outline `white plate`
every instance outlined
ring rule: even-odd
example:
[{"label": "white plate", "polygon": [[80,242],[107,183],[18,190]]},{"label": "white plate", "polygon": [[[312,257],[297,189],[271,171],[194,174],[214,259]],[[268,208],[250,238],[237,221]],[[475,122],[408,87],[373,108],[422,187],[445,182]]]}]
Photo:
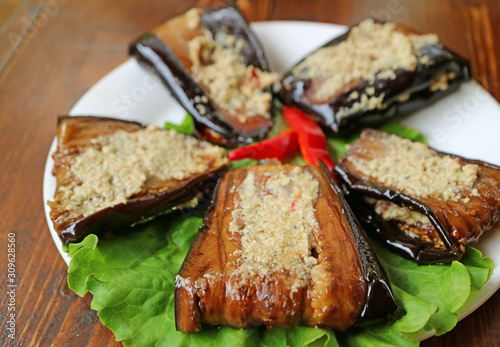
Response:
[{"label": "white plate", "polygon": [[[422,132],[434,148],[466,157],[479,159],[500,165],[500,106],[488,93],[475,82],[469,82],[452,94],[432,105],[403,119],[402,123]],[[71,115],[103,115],[155,124],[162,126],[166,120],[178,123],[183,119],[185,112],[174,100],[155,77],[140,67],[134,60],[130,59],[105,76],[84,95],[70,111]],[[345,32],[347,27],[329,24],[300,22],[263,22],[251,24],[260,40],[275,71],[281,73],[308,53],[328,40]],[[500,224],[484,235],[476,247],[496,263],[490,279],[482,289],[470,298],[459,313],[461,319],[468,315],[490,297],[500,286]],[[49,218],[49,209],[45,202],[52,199],[55,189],[55,179],[51,173],[53,162],[51,155],[55,149],[55,139],[46,162],[43,186],[44,205],[48,224],[55,243],[65,261],[69,264],[69,258],[62,250],[61,243]]]}]

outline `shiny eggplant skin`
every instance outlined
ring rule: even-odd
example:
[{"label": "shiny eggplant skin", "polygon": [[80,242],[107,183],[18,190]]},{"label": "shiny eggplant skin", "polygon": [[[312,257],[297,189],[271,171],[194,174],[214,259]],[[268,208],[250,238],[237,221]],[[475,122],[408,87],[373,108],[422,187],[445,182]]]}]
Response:
[{"label": "shiny eggplant skin", "polygon": [[[175,301],[176,323],[177,330],[187,333],[195,333],[205,325],[226,325],[236,328],[246,328],[262,325],[269,327],[290,327],[293,323],[339,330],[344,330],[353,324],[366,324],[389,318],[398,311],[389,282],[365,234],[344,199],[340,190],[325,166],[321,168],[310,166],[306,168],[320,183],[320,196],[316,205],[318,222],[326,227],[316,235],[318,260],[327,269],[328,277],[333,276],[333,283],[326,287],[309,282],[306,286],[290,290],[284,283],[289,274],[272,272],[263,279],[254,279],[243,284],[224,272],[234,261],[234,251],[238,249],[239,237],[228,232],[227,228],[234,205],[232,196],[234,184],[243,180],[246,175],[246,170],[231,171],[223,177],[215,191],[211,205],[204,219],[204,224],[200,229],[193,242],[176,279]],[[278,165],[266,165],[247,169],[259,173],[279,169]],[[313,313],[322,311],[321,320]]]},{"label": "shiny eggplant skin", "polygon": [[[100,233],[113,232],[135,224],[145,222],[175,209],[181,204],[185,203],[196,197],[207,194],[206,187],[213,187],[221,176],[228,168],[227,164],[212,168],[207,172],[193,176],[170,186],[165,190],[160,189],[156,192],[132,198],[126,202],[102,209],[86,217],[82,217],[75,220],[63,220],[64,216],[56,205],[51,206],[51,218],[63,244],[79,241],[91,233]],[[58,149],[53,156],[55,161],[54,174],[58,178],[62,171],[68,167],[67,155],[77,152],[92,138],[105,134],[110,134],[118,130],[135,131],[145,128],[140,123],[104,117],[84,116],[77,117],[63,116],[59,118],[58,131]]]},{"label": "shiny eggplant skin", "polygon": [[384,269],[380,263],[367,235],[347,202],[341,189],[335,181],[327,167],[320,160],[320,168],[323,176],[328,182],[332,190],[336,192],[349,223],[353,235],[358,249],[368,290],[365,303],[357,324],[369,324],[378,322],[401,313],[401,309],[396,305],[388,277]]},{"label": "shiny eggplant skin", "polygon": [[[414,197],[392,188],[381,185],[356,171],[347,159],[350,155],[349,150],[340,161],[333,171],[340,181],[348,201],[366,230],[378,234],[388,247],[402,255],[414,260],[420,264],[447,263],[461,258],[465,250],[464,246],[476,242],[482,234],[500,219],[500,167],[483,161],[469,159],[447,153],[436,151],[439,156],[449,156],[463,164],[477,164],[481,169],[474,187],[478,188],[479,196],[470,197],[470,203],[458,201],[445,200],[431,197],[419,198]],[[444,248],[435,247],[432,243],[410,236],[401,231],[395,224],[381,217],[365,200],[366,196],[377,199],[389,201],[398,205],[420,213],[428,217],[443,244]],[[372,139],[389,135],[377,130],[368,129],[363,131],[361,141],[365,137]],[[366,146],[363,150],[369,153],[370,149]],[[378,150],[374,149],[373,154]]]},{"label": "shiny eggplant skin", "polygon": [[[301,60],[282,77],[277,96],[283,104],[293,106],[312,116],[315,121],[327,132],[342,135],[351,134],[354,130],[364,127],[372,127],[382,123],[388,119],[401,115],[406,115],[431,104],[458,89],[462,83],[472,79],[469,61],[440,44],[426,46],[420,51],[429,57],[431,63],[424,65],[419,61],[414,71],[399,69],[395,71],[396,79],[376,79],[373,85],[364,80],[326,102],[312,102],[305,97],[312,84],[312,80],[299,78],[292,73],[294,68],[307,58]],[[383,102],[388,106],[383,109],[376,109],[369,111],[361,110],[351,115],[338,119],[337,114],[341,108],[349,108],[356,102],[348,97],[355,91],[362,95],[369,86],[374,86],[374,96],[384,95]],[[433,81],[443,72],[450,72],[455,74],[454,78],[448,81],[448,88],[444,90],[431,91],[429,88]],[[319,48],[335,46],[347,39],[349,32],[332,40]],[[416,34],[413,30],[401,25],[397,25],[398,31],[408,34]],[[397,100],[410,92],[410,97],[405,101]]]},{"label": "shiny eggplant skin", "polygon": [[[197,135],[211,142],[227,147],[234,147],[263,139],[272,126],[272,120],[259,116],[245,124],[229,119],[211,99],[202,86],[195,81],[188,69],[189,62],[186,62],[186,53],[187,41],[196,35],[194,31],[184,28],[180,28],[173,33],[175,39],[169,38],[168,33],[162,37],[161,28],[146,34],[130,45],[129,52],[141,65],[151,70],[157,75],[173,96],[186,110],[193,117]],[[245,47],[241,53],[247,65],[251,65],[263,71],[269,71],[269,66],[262,47],[246,21],[236,6],[232,4],[204,9],[201,21],[202,27],[212,33],[223,32],[245,42]],[[198,109],[201,105],[206,112],[202,115]],[[270,114],[272,115],[273,103],[271,100],[270,107]]]}]

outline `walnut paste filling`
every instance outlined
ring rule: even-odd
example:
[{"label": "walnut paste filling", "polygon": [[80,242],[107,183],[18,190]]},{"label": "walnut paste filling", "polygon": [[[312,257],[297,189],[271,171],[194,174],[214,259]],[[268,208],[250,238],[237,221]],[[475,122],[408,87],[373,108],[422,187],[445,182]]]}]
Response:
[{"label": "walnut paste filling", "polygon": [[153,125],[146,128],[135,132],[120,130],[112,134],[98,137],[92,140],[93,146],[71,159],[71,167],[68,174],[75,177],[69,185],[59,187],[59,193],[63,200],[67,202],[65,206],[72,215],[85,217],[107,207],[126,202],[129,198],[145,191],[147,182],[177,180],[183,180],[195,174],[205,172],[213,162],[222,160],[224,149],[185,135],[180,134],[172,130],[162,130]]},{"label": "walnut paste filling", "polygon": [[[270,119],[270,105],[272,98],[271,93],[264,90],[269,87],[278,79],[278,74],[264,71],[251,65],[246,65],[243,57],[240,53],[245,44],[243,40],[222,32],[217,33],[214,38],[211,32],[204,30],[204,34],[197,36],[188,42],[189,56],[192,63],[191,72],[193,78],[205,88],[207,93],[216,105],[238,119],[242,123],[246,123],[250,118],[258,116]],[[198,10],[194,12],[189,11],[190,22],[199,27],[201,23],[201,11]],[[197,109],[202,114],[207,111],[200,104]]]},{"label": "walnut paste filling", "polygon": [[387,186],[393,187],[397,190],[414,197],[419,198],[429,197],[446,200],[468,202],[469,198],[465,194],[477,196],[479,192],[474,187],[480,168],[475,164],[467,164],[463,165],[448,155],[442,156],[422,143],[408,140],[395,135],[390,135],[380,139],[385,149],[383,156],[368,160],[358,157],[350,156],[349,160],[357,170]]},{"label": "walnut paste filling", "polygon": [[308,172],[297,166],[289,173],[283,170],[276,174],[267,175],[265,184],[257,187],[255,174],[250,171],[238,189],[235,198],[235,208],[232,213],[232,219],[228,231],[241,234],[241,249],[236,250],[239,265],[234,275],[240,276],[242,281],[257,276],[265,276],[277,272],[290,273],[291,288],[299,288],[306,285],[312,270],[317,264],[317,259],[311,255],[311,249],[316,246],[315,231],[319,228],[314,206],[319,194],[319,182]]},{"label": "walnut paste filling", "polygon": [[[416,35],[406,35],[399,31],[395,23],[378,23],[371,19],[366,19],[357,26],[352,28],[346,40],[334,46],[323,47],[307,57],[304,61],[295,67],[292,73],[302,79],[309,79],[314,80],[314,98],[323,102],[330,100],[341,93],[346,92],[361,81],[368,81],[370,86],[361,94],[355,91],[349,95],[349,99],[356,100],[351,107],[339,109],[335,116],[339,119],[361,111],[367,111],[386,108],[388,106],[384,102],[384,93],[375,95],[373,86],[376,80],[395,79],[396,75],[395,71],[399,69],[414,71],[418,63],[429,64],[429,57],[420,50],[426,46],[439,44],[439,40],[436,34]],[[441,80],[440,89],[445,84]],[[399,102],[405,102],[404,98]]]}]

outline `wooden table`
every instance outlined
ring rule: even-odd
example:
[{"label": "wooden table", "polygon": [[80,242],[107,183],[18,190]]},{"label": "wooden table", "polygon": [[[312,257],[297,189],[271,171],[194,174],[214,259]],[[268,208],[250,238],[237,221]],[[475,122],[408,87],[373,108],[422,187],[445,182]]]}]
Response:
[{"label": "wooden table", "polygon": [[[0,0],[0,152],[1,256],[2,262],[0,299],[1,345],[46,345],[91,346],[118,345],[111,332],[100,324],[95,312],[90,309],[90,294],[81,299],[69,290],[66,283],[66,266],[53,244],[43,212],[42,189],[43,171],[49,147],[54,137],[57,114],[67,113],[78,99],[103,76],[128,58],[127,49],[129,42],[153,26],[196,5],[196,0],[173,1],[157,0],[109,1],[95,0],[80,1],[62,0],[38,1]],[[422,32],[436,32],[448,46],[470,59],[475,79],[500,101],[500,5],[498,1],[456,0],[401,0],[371,1],[297,0],[255,1],[247,0],[240,3],[250,21],[279,20],[296,20],[317,21],[351,25],[369,16],[402,22]],[[452,332],[423,342],[422,346],[500,346],[500,291],[485,304],[461,322]],[[6,250],[8,233],[16,233],[16,338],[13,342],[5,336],[8,313]]]}]

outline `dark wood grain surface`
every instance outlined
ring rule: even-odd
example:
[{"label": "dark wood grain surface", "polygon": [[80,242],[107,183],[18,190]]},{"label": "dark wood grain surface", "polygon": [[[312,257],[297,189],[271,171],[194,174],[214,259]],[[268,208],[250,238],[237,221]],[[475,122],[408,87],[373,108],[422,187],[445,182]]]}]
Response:
[{"label": "dark wood grain surface", "polygon": [[[155,25],[192,7],[197,1],[151,0],[112,1],[108,0],[54,0],[42,1],[0,0],[0,232],[2,236],[0,244],[0,326],[1,330],[0,345],[33,346],[96,346],[119,345],[111,332],[100,324],[95,312],[90,309],[90,295],[80,299],[66,285],[66,266],[53,244],[44,215],[42,196],[43,171],[48,151],[55,134],[56,116],[68,112],[78,99],[98,80],[128,58],[127,49],[129,42]],[[293,0],[257,1],[246,0],[240,3],[250,21],[277,20],[308,20],[351,25],[368,16],[404,23],[422,32],[436,32],[449,47],[470,59],[475,79],[500,101],[500,2],[473,0],[398,0],[376,1]],[[500,293],[498,293],[462,322],[450,333],[424,341],[421,346],[500,346]],[[15,341],[7,337],[8,306],[10,302],[7,283],[7,236],[10,232],[16,235],[16,294],[15,298],[16,328]]]}]

